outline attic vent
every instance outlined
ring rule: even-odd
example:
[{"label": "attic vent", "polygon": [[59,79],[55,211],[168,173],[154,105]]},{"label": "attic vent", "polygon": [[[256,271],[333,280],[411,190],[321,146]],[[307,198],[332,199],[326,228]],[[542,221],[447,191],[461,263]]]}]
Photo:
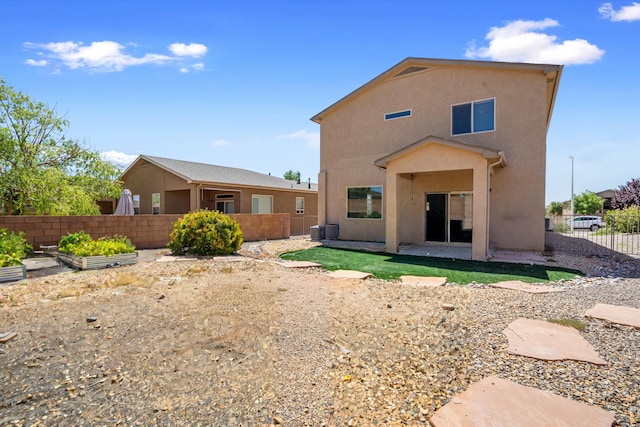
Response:
[{"label": "attic vent", "polygon": [[406,68],[399,73],[394,76],[394,77],[398,77],[407,75],[413,73],[426,70],[428,69],[428,67],[412,66]]}]

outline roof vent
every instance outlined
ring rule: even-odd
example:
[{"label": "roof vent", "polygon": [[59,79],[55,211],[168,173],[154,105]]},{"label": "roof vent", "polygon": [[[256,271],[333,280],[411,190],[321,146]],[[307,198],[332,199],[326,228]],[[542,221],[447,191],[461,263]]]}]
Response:
[{"label": "roof vent", "polygon": [[394,78],[403,76],[417,72],[423,71],[428,69],[428,67],[416,66],[411,66],[406,68],[394,76]]}]

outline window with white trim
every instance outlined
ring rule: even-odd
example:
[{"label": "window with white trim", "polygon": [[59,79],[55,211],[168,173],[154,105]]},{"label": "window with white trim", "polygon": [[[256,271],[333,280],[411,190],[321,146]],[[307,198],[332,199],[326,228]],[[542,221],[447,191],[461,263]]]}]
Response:
[{"label": "window with white trim", "polygon": [[252,195],[252,214],[269,214],[273,213],[273,196],[267,195]]},{"label": "window with white trim", "polygon": [[382,186],[372,186],[368,187],[347,187],[347,218],[368,219],[382,219]]},{"label": "window with white trim", "polygon": [[225,214],[234,214],[234,194],[216,194],[215,198],[216,200],[215,202],[216,210]]},{"label": "window with white trim", "polygon": [[304,214],[304,197],[296,197],[296,214]]},{"label": "window with white trim", "polygon": [[152,214],[159,214],[160,212],[160,193],[152,193]]},{"label": "window with white trim", "polygon": [[134,212],[134,214],[140,214],[140,195],[133,195],[132,197]]},{"label": "window with white trim", "polygon": [[451,131],[452,135],[466,134],[495,131],[495,98],[475,101],[468,103],[452,105],[451,110]]}]

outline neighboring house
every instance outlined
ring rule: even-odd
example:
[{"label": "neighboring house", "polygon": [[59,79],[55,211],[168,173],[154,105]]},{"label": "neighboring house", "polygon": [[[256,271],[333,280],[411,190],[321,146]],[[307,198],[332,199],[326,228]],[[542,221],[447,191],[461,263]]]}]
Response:
[{"label": "neighboring house", "polygon": [[321,128],[321,152],[319,182],[318,225],[338,224],[339,239],[345,240],[386,242],[386,251],[396,253],[402,243],[420,244],[435,242],[439,244],[471,246],[472,259],[483,260],[489,258],[489,248],[532,250],[543,250],[545,242],[545,207],[546,139],[563,66],[553,65],[414,58],[407,58],[313,117]]},{"label": "neighboring house", "polygon": [[166,214],[185,213],[199,209],[217,210],[228,214],[239,213],[259,214],[278,213],[289,213],[291,220],[291,234],[308,234],[311,226],[317,224],[317,184],[306,182],[302,183],[242,169],[145,155],[141,155],[124,171],[121,179],[132,194],[136,213],[145,214]]},{"label": "neighboring house", "polygon": [[[608,211],[611,210],[611,202],[612,198],[616,190],[608,189],[595,193],[595,194],[602,199],[602,209],[597,210],[594,214],[603,215]],[[563,216],[571,216],[571,200],[563,201]]]}]

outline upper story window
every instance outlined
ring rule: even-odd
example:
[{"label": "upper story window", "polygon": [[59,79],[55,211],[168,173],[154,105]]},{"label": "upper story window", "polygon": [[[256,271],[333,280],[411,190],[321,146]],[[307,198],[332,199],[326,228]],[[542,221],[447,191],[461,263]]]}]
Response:
[{"label": "upper story window", "polygon": [[491,98],[452,106],[452,135],[466,134],[493,131],[495,130],[495,98]]},{"label": "upper story window", "polygon": [[385,121],[405,117],[411,116],[412,112],[410,109],[409,110],[405,110],[396,112],[388,113],[384,116]]}]

